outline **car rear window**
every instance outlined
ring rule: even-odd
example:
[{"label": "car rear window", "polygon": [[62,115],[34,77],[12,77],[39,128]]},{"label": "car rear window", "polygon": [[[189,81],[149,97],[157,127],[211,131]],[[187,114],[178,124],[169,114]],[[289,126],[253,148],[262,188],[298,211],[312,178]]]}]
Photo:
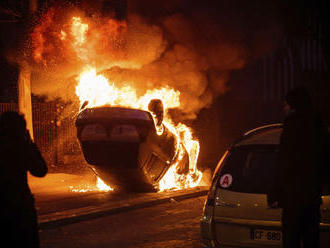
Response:
[{"label": "car rear window", "polygon": [[239,192],[263,194],[267,193],[273,182],[274,174],[277,162],[278,151],[274,145],[269,147],[265,146],[258,147],[242,146],[241,147],[237,147],[231,150],[220,171],[219,183],[220,187]]},{"label": "car rear window", "polygon": [[[251,146],[247,145],[245,146],[239,146],[232,149],[220,169],[220,172],[218,185],[223,188],[238,192],[260,194],[267,194],[274,183],[274,176],[276,172],[276,168],[278,161],[278,146],[270,145],[259,145]],[[323,188],[322,195],[330,195],[330,183]]]}]

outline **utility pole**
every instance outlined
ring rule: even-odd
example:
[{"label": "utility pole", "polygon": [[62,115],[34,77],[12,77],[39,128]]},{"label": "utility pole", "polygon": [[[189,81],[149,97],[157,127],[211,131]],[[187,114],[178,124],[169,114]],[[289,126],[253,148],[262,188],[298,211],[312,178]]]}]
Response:
[{"label": "utility pole", "polygon": [[[18,108],[20,113],[24,114],[25,119],[27,124],[27,129],[29,130],[31,138],[34,139],[33,132],[32,108],[31,93],[31,69],[28,63],[28,62],[23,59],[19,66],[18,89]],[[38,1],[36,0],[30,0],[29,5],[29,15],[27,19],[28,23],[29,22],[38,9]]]}]

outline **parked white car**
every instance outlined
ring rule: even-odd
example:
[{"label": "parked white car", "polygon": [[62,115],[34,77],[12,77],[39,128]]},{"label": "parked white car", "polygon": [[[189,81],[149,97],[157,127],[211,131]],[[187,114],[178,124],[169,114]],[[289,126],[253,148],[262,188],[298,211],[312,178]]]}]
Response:
[{"label": "parked white car", "polygon": [[[274,124],[261,127],[253,130],[247,133],[230,148],[223,156],[217,166],[214,174],[212,184],[207,198],[205,204],[203,214],[201,221],[201,236],[205,247],[282,247],[281,218],[281,209],[275,209],[267,207],[267,192],[272,183],[278,152],[280,135],[282,131],[282,124]],[[330,189],[328,188],[323,191],[321,210],[321,248],[330,248]]]}]

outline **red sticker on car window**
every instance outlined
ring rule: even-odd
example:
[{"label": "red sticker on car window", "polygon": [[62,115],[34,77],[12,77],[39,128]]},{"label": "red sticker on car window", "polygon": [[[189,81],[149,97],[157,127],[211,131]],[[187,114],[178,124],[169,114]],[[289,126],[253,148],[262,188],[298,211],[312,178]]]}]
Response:
[{"label": "red sticker on car window", "polygon": [[220,179],[220,183],[221,187],[226,188],[230,187],[231,183],[232,185],[233,179],[233,178],[231,174],[224,174]]}]

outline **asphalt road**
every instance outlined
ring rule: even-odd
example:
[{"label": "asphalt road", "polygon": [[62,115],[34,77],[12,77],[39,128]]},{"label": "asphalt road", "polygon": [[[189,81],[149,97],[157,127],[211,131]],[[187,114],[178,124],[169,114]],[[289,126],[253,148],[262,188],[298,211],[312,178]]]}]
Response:
[{"label": "asphalt road", "polygon": [[92,248],[105,247],[122,248],[126,247],[143,248],[186,248],[202,248],[199,231],[199,220],[201,216],[205,196],[180,201],[171,200],[171,202],[121,213],[84,221],[51,229],[40,230],[40,234],[41,248]]}]

